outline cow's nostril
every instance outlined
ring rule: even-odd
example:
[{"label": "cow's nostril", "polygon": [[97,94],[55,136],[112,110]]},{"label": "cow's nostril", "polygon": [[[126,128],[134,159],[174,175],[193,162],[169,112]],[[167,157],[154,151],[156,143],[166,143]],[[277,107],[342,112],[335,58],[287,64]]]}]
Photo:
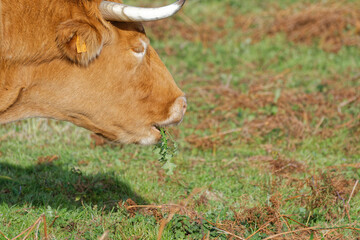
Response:
[{"label": "cow's nostril", "polygon": [[187,105],[186,98],[183,105],[183,116],[186,112],[187,108]]},{"label": "cow's nostril", "polygon": [[185,97],[180,97],[176,99],[175,104],[179,108],[178,112],[179,111],[178,113],[184,115],[186,113],[187,105],[187,101]]}]

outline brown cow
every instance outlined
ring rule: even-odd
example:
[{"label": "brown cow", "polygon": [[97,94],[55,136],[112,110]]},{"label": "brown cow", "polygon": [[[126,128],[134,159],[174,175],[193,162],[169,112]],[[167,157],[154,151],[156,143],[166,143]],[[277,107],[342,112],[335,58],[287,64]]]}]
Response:
[{"label": "brown cow", "polygon": [[160,137],[159,127],[180,123],[186,110],[186,100],[183,92],[178,88],[171,75],[159,58],[154,49],[150,46],[141,22],[161,19],[175,14],[184,4],[185,0],[180,0],[173,4],[159,8],[138,8],[116,3],[98,0],[0,0],[0,124],[31,117],[44,117],[68,121],[92,131],[113,141],[124,143],[153,144],[159,141]]}]

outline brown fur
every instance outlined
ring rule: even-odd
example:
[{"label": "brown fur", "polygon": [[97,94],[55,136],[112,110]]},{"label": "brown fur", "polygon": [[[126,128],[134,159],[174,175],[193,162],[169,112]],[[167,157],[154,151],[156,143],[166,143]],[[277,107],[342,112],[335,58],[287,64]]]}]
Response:
[{"label": "brown fur", "polygon": [[[110,23],[103,19],[98,8],[100,0],[20,0],[16,1],[0,0],[0,123],[4,123],[30,117],[46,117],[69,121],[79,126],[86,128],[110,139],[126,143],[137,142],[150,134],[152,125],[169,118],[169,111],[175,100],[183,94],[152,47],[150,45],[142,62],[132,55],[139,47],[140,39],[148,42],[141,23]],[[87,51],[83,53],[76,53],[75,40],[77,36],[86,43]]]}]

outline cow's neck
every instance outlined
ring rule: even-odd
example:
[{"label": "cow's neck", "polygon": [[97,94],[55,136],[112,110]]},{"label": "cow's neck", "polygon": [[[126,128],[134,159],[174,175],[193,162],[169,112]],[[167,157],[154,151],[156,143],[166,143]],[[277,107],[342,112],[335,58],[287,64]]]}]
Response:
[{"label": "cow's neck", "polygon": [[[50,63],[44,63],[36,65],[18,65],[4,61],[0,61],[0,124],[7,123],[31,117],[40,117],[53,118],[61,120],[69,120],[64,113],[57,110],[49,103],[49,99],[45,97],[54,94],[57,89],[54,89],[54,82],[65,80],[71,75],[80,74],[81,69],[70,63],[67,63],[70,65],[62,65],[58,64],[63,60],[55,60]],[[60,99],[62,96],[56,96]]]},{"label": "cow's neck", "polygon": [[14,64],[10,64],[7,62],[2,60],[0,63],[0,123],[4,123],[14,121],[18,119],[25,118],[27,114],[26,112],[19,114],[19,111],[14,111],[14,108],[21,99],[22,92],[29,86],[30,81],[32,73],[32,67],[26,66],[21,66]]}]

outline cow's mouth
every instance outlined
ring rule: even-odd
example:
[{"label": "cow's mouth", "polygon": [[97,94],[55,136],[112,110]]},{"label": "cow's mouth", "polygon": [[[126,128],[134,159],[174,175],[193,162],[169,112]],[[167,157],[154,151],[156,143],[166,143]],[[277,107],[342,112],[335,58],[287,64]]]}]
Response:
[{"label": "cow's mouth", "polygon": [[161,127],[157,125],[153,125],[153,128],[155,131],[160,133],[161,131]]}]

